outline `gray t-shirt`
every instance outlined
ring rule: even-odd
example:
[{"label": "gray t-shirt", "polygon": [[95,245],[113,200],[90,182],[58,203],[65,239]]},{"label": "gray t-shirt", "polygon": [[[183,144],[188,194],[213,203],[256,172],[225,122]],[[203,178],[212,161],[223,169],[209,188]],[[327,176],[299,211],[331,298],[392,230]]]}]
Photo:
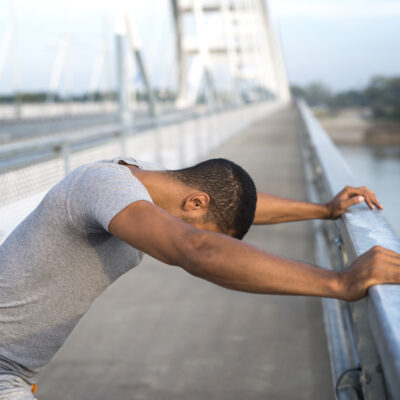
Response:
[{"label": "gray t-shirt", "polygon": [[117,278],[137,265],[144,254],[108,233],[108,224],[113,217],[131,203],[140,200],[153,201],[146,189],[127,167],[118,164],[118,159],[145,169],[155,169],[153,165],[124,157],[116,159],[96,162],[79,167],[50,190],[35,210],[14,230],[0,247],[0,373],[15,374],[35,384],[37,374],[54,355],[64,342],[81,317],[86,313],[91,303]]}]

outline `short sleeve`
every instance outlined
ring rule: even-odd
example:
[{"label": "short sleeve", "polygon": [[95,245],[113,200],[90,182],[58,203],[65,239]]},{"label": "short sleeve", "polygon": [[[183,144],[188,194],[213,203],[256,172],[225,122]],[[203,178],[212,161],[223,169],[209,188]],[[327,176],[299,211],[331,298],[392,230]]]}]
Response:
[{"label": "short sleeve", "polygon": [[133,176],[129,169],[120,165],[104,163],[96,163],[85,167],[79,172],[71,182],[67,197],[67,208],[69,216],[74,225],[85,232],[89,232],[101,228],[107,231],[111,219],[130,204],[140,200],[152,201],[151,197],[144,186],[137,178]]}]

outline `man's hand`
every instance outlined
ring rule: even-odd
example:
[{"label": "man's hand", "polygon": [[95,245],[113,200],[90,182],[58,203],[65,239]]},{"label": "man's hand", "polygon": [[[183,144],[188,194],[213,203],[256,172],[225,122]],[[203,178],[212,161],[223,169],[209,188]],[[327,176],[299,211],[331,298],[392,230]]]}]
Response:
[{"label": "man's hand", "polygon": [[379,246],[375,246],[368,251],[357,258],[349,268],[340,273],[340,277],[342,281],[342,294],[338,297],[348,301],[353,301],[358,300],[367,295],[368,288],[376,284],[395,283],[400,284],[400,254]]},{"label": "man's hand", "polygon": [[375,195],[372,191],[365,187],[361,187],[357,188],[349,186],[347,186],[333,198],[330,202],[325,205],[327,209],[328,215],[328,219],[337,219],[351,206],[365,201],[365,202],[372,211],[376,207],[381,210],[383,209],[382,205],[380,204]]}]

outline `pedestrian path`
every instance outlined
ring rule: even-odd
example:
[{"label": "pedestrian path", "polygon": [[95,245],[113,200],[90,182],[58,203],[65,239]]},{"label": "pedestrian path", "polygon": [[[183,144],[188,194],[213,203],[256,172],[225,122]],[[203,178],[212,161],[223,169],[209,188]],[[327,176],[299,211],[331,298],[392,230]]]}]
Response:
[{"label": "pedestrian path", "polygon": [[[230,291],[189,275],[179,268],[163,265],[147,256],[142,264],[121,278],[96,301],[60,351],[44,371],[39,381],[38,399],[43,400],[259,400],[321,400],[334,398],[330,374],[328,354],[319,299],[311,298],[257,295]],[[212,155],[231,159],[244,166],[254,178],[259,190],[290,198],[302,200],[306,197],[304,177],[297,134],[298,120],[294,108],[289,107],[271,115],[255,124],[227,143]],[[282,256],[313,262],[313,236],[310,222],[300,222],[253,228],[245,239],[250,243]]]}]

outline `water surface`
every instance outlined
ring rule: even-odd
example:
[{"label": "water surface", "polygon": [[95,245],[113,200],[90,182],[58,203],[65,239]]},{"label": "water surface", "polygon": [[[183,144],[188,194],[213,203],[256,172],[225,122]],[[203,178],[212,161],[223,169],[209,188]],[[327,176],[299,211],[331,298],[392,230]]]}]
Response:
[{"label": "water surface", "polygon": [[400,147],[393,147],[339,146],[339,148],[357,179],[360,184],[367,186],[376,193],[378,198],[384,207],[384,214],[399,235],[400,231]]}]

